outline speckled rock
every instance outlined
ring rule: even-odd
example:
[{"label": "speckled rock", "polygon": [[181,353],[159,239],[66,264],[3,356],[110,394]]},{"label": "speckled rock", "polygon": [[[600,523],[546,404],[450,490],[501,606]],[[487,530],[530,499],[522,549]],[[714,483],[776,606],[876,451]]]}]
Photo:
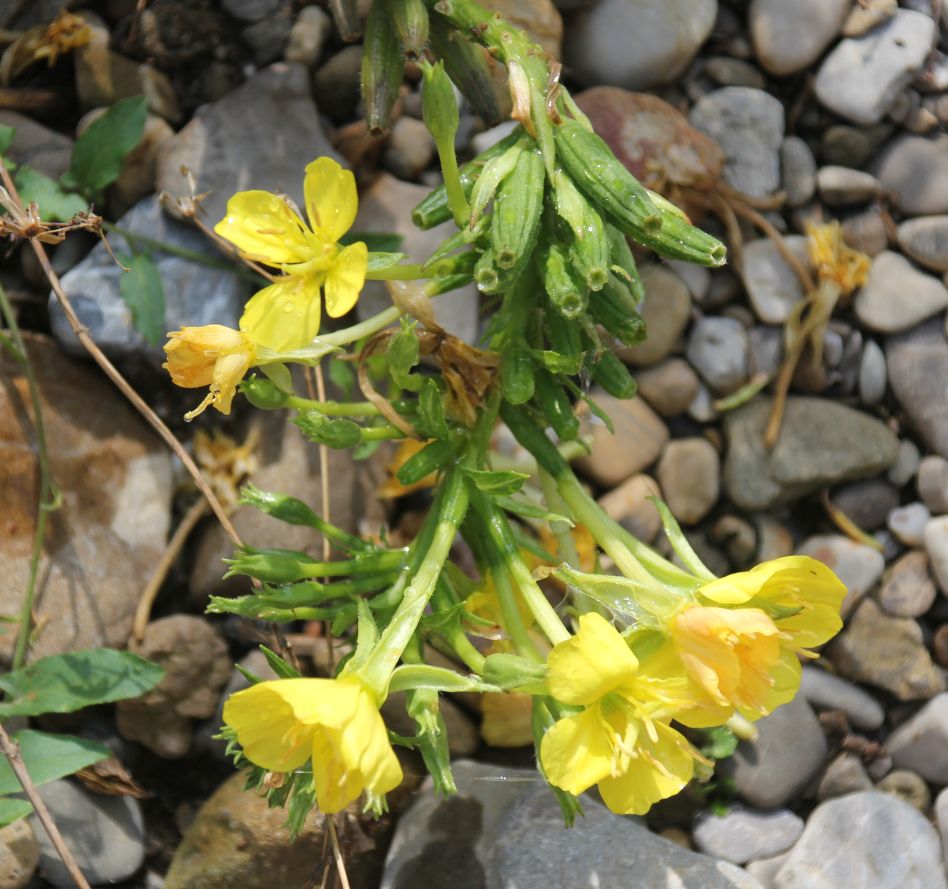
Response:
[{"label": "speckled rock", "polygon": [[755,859],[771,857],[790,849],[802,833],[804,828],[803,820],[785,808],[764,812],[733,805],[723,816],[707,812],[700,814],[693,828],[694,841],[699,850],[714,857],[739,864]]},{"label": "speckled rock", "polygon": [[928,558],[924,552],[916,550],[907,553],[900,557],[886,574],[879,592],[879,601],[885,612],[898,617],[917,617],[926,613],[935,601],[937,591],[928,569]]},{"label": "speckled rock", "polygon": [[709,316],[700,319],[692,326],[685,355],[711,391],[717,395],[726,395],[735,391],[748,379],[748,342],[746,329],[741,322],[733,318],[721,316]]},{"label": "speckled rock", "polygon": [[717,451],[707,439],[697,438],[672,439],[665,447],[657,468],[657,478],[669,508],[679,521],[687,525],[697,524],[709,513],[717,500],[720,488],[720,459]]},{"label": "speckled rock", "polygon": [[817,787],[817,799],[822,802],[828,799],[860,791],[870,790],[874,787],[859,757],[851,753],[843,752],[829,763]]},{"label": "speckled rock", "polygon": [[693,401],[698,391],[700,384],[696,373],[686,361],[680,358],[672,357],[658,364],[637,372],[635,376],[638,386],[638,393],[663,417],[672,417],[684,413]]}]

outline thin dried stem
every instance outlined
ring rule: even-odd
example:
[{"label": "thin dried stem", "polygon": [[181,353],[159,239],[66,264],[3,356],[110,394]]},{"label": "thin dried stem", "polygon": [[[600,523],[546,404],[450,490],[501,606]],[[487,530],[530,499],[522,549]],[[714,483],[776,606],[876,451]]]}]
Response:
[{"label": "thin dried stem", "polygon": [[333,853],[337,871],[343,889],[350,889],[350,885],[345,867],[344,859],[338,838],[333,817],[327,816],[327,827],[333,848]]}]

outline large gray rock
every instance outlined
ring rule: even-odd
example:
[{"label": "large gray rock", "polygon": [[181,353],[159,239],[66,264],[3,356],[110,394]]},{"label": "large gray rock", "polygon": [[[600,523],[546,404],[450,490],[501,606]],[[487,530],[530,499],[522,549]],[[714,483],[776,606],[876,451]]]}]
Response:
[{"label": "large gray rock", "polygon": [[[62,277],[62,285],[83,325],[96,343],[112,359],[135,359],[158,370],[165,359],[161,346],[149,344],[133,324],[132,312],[119,291],[124,273],[103,245],[99,244],[78,264]],[[183,326],[197,326],[213,323],[235,327],[245,301],[252,291],[252,285],[236,274],[237,268],[212,268],[174,254],[155,251],[152,255],[160,276],[166,305],[164,330],[171,331]],[[153,196],[140,201],[119,220],[118,225],[129,232],[202,254],[219,264],[221,255],[200,231],[188,224],[174,220],[163,212],[157,198]],[[72,331],[55,295],[51,293],[49,299],[51,326],[57,340],[68,353],[85,356],[86,352]],[[113,251],[119,258],[133,253],[126,238],[112,233],[108,238]]]},{"label": "large gray rock", "polygon": [[909,216],[948,213],[948,134],[941,134],[932,138],[910,135],[901,136],[888,145],[881,154],[873,170],[886,192],[893,193],[902,212]]},{"label": "large gray rock", "polygon": [[804,828],[803,819],[786,809],[764,812],[733,805],[727,812],[720,816],[707,811],[698,817],[692,831],[695,843],[701,852],[741,865],[752,860],[771,857],[789,850],[800,836]]},{"label": "large gray rock", "polygon": [[782,0],[753,0],[749,13],[749,30],[756,54],[762,65],[773,74],[783,76],[799,71],[816,61],[831,41],[838,35],[851,4],[850,0],[798,0],[792,4]]},{"label": "large gray rock", "polygon": [[787,402],[780,436],[774,448],[768,451],[762,439],[772,406],[769,399],[757,399],[727,415],[725,425],[728,449],[724,470],[724,481],[731,498],[740,506],[749,510],[759,510],[790,502],[836,482],[872,476],[894,463],[898,448],[898,439],[883,423],[867,415],[831,401],[805,397],[790,397]]},{"label": "large gray rock", "polygon": [[893,764],[901,768],[910,769],[934,784],[941,786],[948,784],[948,694],[942,692],[933,698],[913,716],[897,728],[886,741],[886,751],[892,758]]},{"label": "large gray rock", "polygon": [[805,831],[775,878],[774,889],[840,889],[844,887],[877,887],[881,889],[945,889],[946,883],[939,838],[929,821],[909,804],[888,794],[868,791],[835,798],[819,805],[808,819]]},{"label": "large gray rock", "polygon": [[873,260],[868,279],[856,297],[854,304],[855,313],[860,322],[871,330],[882,333],[898,333],[912,328],[948,307],[948,288],[937,278],[919,270],[899,253],[887,250],[877,255]]},{"label": "large gray rock", "polygon": [[886,356],[890,386],[912,425],[930,447],[943,457],[948,458],[948,387],[944,384],[948,376],[948,349],[942,319],[936,318],[901,334],[888,337],[886,341]]}]

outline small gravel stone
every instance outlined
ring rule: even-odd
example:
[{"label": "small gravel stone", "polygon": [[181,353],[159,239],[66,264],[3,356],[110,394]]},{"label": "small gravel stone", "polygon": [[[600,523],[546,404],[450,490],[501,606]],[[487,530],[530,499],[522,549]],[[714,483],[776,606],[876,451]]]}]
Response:
[{"label": "small gravel stone", "polygon": [[773,327],[756,326],[748,334],[750,353],[750,368],[751,374],[765,373],[769,375],[775,373],[778,369],[783,356],[783,335],[781,330]]},{"label": "small gravel stone", "polygon": [[699,389],[694,399],[688,408],[688,415],[697,422],[702,424],[714,422],[718,418],[719,414],[713,404],[713,396],[704,384],[699,384]]},{"label": "small gravel stone", "polygon": [[920,264],[937,272],[948,272],[948,215],[921,217],[904,221],[898,226],[897,233],[898,242],[903,251]]},{"label": "small gravel stone", "polygon": [[822,201],[833,208],[868,202],[878,195],[880,187],[878,180],[869,173],[843,166],[830,165],[820,168],[817,174],[817,186]]},{"label": "small gravel stone", "polygon": [[703,73],[720,86],[739,86],[760,89],[765,89],[765,79],[759,70],[748,62],[739,59],[726,56],[716,56],[705,59]]},{"label": "small gravel stone", "polygon": [[901,487],[908,483],[918,472],[920,461],[920,453],[914,442],[909,439],[900,440],[898,457],[887,473],[888,480],[894,485]]},{"label": "small gravel stone", "polygon": [[623,360],[638,367],[650,367],[665,358],[675,347],[689,320],[691,309],[691,296],[683,281],[673,272],[661,266],[651,265],[642,268],[640,272],[645,291],[645,298],[640,310],[648,330],[648,338],[641,344],[621,349],[619,353]]},{"label": "small gravel stone", "polygon": [[948,784],[948,694],[942,693],[934,697],[914,715],[896,729],[887,739],[885,747],[895,766],[916,772],[928,781],[940,786]]},{"label": "small gravel stone", "polygon": [[892,795],[908,803],[925,815],[931,807],[931,794],[924,779],[916,772],[905,769],[895,769],[882,778],[876,786],[878,790]]},{"label": "small gravel stone", "polygon": [[401,179],[415,180],[430,163],[435,153],[435,144],[432,136],[423,122],[410,117],[405,116],[398,119],[393,126],[386,147],[383,160],[386,169]]},{"label": "small gravel stone", "polygon": [[819,709],[842,710],[854,727],[868,731],[874,731],[882,726],[885,716],[883,708],[872,695],[855,685],[818,667],[806,665],[802,668],[801,687],[800,692],[809,703]]},{"label": "small gravel stone", "polygon": [[673,439],[666,445],[657,467],[657,479],[664,493],[664,498],[675,517],[685,525],[695,525],[709,513],[717,500],[720,490],[720,460],[717,450],[704,438]]},{"label": "small gravel stone", "polygon": [[842,233],[845,241],[849,246],[875,257],[889,246],[889,234],[886,220],[878,207],[872,206],[866,210],[848,215],[842,220]]},{"label": "small gravel stone", "polygon": [[935,601],[937,591],[928,569],[928,559],[924,551],[911,551],[900,557],[886,574],[879,592],[879,603],[888,614],[898,617],[918,617],[926,613]]},{"label": "small gravel stone", "polygon": [[734,805],[724,814],[719,816],[708,812],[699,815],[692,832],[695,844],[700,851],[718,858],[737,864],[743,864],[751,860],[771,857],[789,850],[804,831],[804,821],[787,809],[763,812]]},{"label": "small gravel stone", "polygon": [[701,318],[693,325],[688,341],[686,356],[712,392],[717,395],[725,395],[734,392],[748,379],[748,345],[746,328],[738,321],[730,318],[718,316]]},{"label": "small gravel stone", "polygon": [[40,858],[40,848],[29,821],[24,818],[0,828],[0,889],[23,889],[31,882]]},{"label": "small gravel stone", "polygon": [[884,397],[887,386],[886,363],[883,349],[873,340],[867,339],[861,356],[858,379],[860,400],[865,406],[874,406],[879,404]]},{"label": "small gravel stone", "polygon": [[925,527],[932,516],[924,503],[916,502],[899,507],[891,512],[887,520],[887,525],[890,531],[904,544],[910,547],[923,545]]},{"label": "small gravel stone", "polygon": [[732,565],[742,568],[749,566],[753,560],[758,545],[758,533],[750,522],[738,516],[732,515],[722,515],[716,521],[708,533],[709,540],[712,544],[720,546],[725,552]]},{"label": "small gravel stone", "polygon": [[[797,274],[786,261],[773,240],[768,237],[746,243],[744,247],[742,278],[755,314],[764,324],[777,325],[785,323],[795,306],[803,296],[803,287]],[[784,238],[785,245],[805,267],[809,266],[807,238],[800,235],[789,235]]]},{"label": "small gravel stone", "polygon": [[520,124],[516,121],[506,121],[475,135],[471,141],[471,149],[475,154],[479,154],[485,151],[504,139]]},{"label": "small gravel stone", "polygon": [[872,124],[881,120],[895,98],[924,64],[932,45],[936,26],[930,17],[913,11],[900,10],[880,27],[860,37],[843,39],[826,58],[820,67],[814,85],[816,96],[823,106],[843,117],[860,124]]},{"label": "small gravel stone", "polygon": [[827,767],[817,787],[817,800],[822,801],[852,793],[872,789],[873,785],[859,757],[852,753],[844,752],[838,755]]},{"label": "small gravel stone", "polygon": [[932,518],[926,525],[924,532],[924,544],[930,560],[933,573],[941,591],[948,596],[948,514]]},{"label": "small gravel stone", "polygon": [[282,0],[222,0],[222,5],[229,14],[244,22],[256,22],[274,14],[282,4]]},{"label": "small gravel stone", "polygon": [[920,271],[901,255],[892,251],[884,251],[874,258],[868,279],[856,298],[854,305],[855,313],[861,323],[872,330],[884,333],[897,333],[907,330],[948,307],[948,288],[938,278]]},{"label": "small gravel stone", "polygon": [[842,535],[817,535],[809,538],[800,546],[799,553],[819,560],[832,569],[847,588],[848,592],[841,609],[843,616],[848,615],[881,577],[885,566],[885,561],[882,553],[870,546],[856,542]]},{"label": "small gravel stone", "polygon": [[929,455],[922,459],[919,466],[916,484],[919,495],[925,504],[933,514],[948,513],[948,461],[943,457],[935,455]]},{"label": "small gravel stone", "polygon": [[775,876],[788,857],[789,853],[783,853],[783,854],[770,858],[753,861],[749,862],[744,868],[747,873],[758,881],[764,889],[773,889]]},{"label": "small gravel stone", "polygon": [[253,53],[253,61],[257,67],[262,67],[282,58],[289,39],[293,24],[288,14],[278,14],[250,25],[241,31],[241,37]]},{"label": "small gravel stone", "polygon": [[331,34],[333,25],[330,16],[319,6],[305,6],[299,13],[291,29],[285,51],[286,61],[297,62],[311,68],[319,59],[327,40]]},{"label": "small gravel stone", "polygon": [[689,364],[681,358],[670,358],[657,365],[643,370],[636,374],[639,394],[663,417],[672,417],[684,413],[695,398],[700,385],[699,379]]},{"label": "small gravel stone", "polygon": [[849,0],[799,0],[791,5],[781,0],[753,0],[750,7],[748,24],[755,52],[762,65],[773,74],[783,76],[799,71],[816,61],[838,34],[849,10]]},{"label": "small gravel stone", "polygon": [[854,4],[843,25],[841,33],[843,37],[858,37],[881,24],[891,18],[898,9],[898,0],[867,0],[864,4]]},{"label": "small gravel stone", "polygon": [[787,196],[787,205],[794,208],[803,206],[813,197],[816,187],[816,162],[810,148],[804,140],[796,136],[788,136],[781,145],[780,155],[782,188]]},{"label": "small gravel stone", "polygon": [[884,151],[875,165],[874,171],[884,190],[893,193],[903,213],[909,216],[918,216],[948,213],[948,133],[931,138],[909,135],[895,139]]},{"label": "small gravel stone", "polygon": [[650,543],[656,536],[661,526],[661,522],[657,507],[647,498],[663,496],[657,481],[645,474],[637,474],[626,480],[601,497],[598,502],[607,515],[643,542]]}]

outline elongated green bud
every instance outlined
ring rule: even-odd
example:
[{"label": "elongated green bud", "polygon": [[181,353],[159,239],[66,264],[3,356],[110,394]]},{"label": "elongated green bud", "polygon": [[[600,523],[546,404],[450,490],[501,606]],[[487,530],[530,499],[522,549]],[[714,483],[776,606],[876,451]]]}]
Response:
[{"label": "elongated green bud", "polygon": [[588,289],[585,285],[577,281],[571,271],[570,257],[558,244],[551,244],[544,252],[541,269],[544,288],[554,309],[566,319],[575,319],[587,308]]},{"label": "elongated green bud", "polygon": [[391,111],[398,96],[403,77],[404,65],[403,53],[383,0],[374,0],[370,8],[365,28],[361,75],[362,80],[361,89],[367,125],[371,134],[378,135],[387,131],[391,122]]},{"label": "elongated green bud", "polygon": [[633,239],[650,248],[667,259],[674,259],[711,267],[720,267],[726,263],[727,249],[722,242],[691,224],[679,215],[670,212],[663,215],[663,225],[659,231],[645,232],[640,235],[631,235]]},{"label": "elongated green bud", "polygon": [[471,210],[470,227],[476,226],[479,218],[496,192],[501,183],[514,169],[520,156],[524,150],[523,144],[515,143],[512,147],[498,157],[492,159],[486,163],[471,192]]},{"label": "elongated green bud", "polygon": [[625,364],[611,350],[605,350],[592,367],[592,379],[607,392],[617,398],[626,399],[634,397],[637,391],[637,384]]},{"label": "elongated green bud", "polygon": [[540,152],[534,149],[527,149],[520,154],[512,172],[503,180],[495,198],[491,227],[491,240],[496,265],[502,269],[511,269],[526,262],[536,245],[543,206],[545,170]]},{"label": "elongated green bud", "polygon": [[389,14],[405,54],[409,60],[417,60],[424,50],[429,38],[429,15],[423,0],[385,0],[388,6]]},{"label": "elongated green bud", "polygon": [[583,219],[583,230],[582,237],[575,239],[571,246],[570,254],[584,278],[586,285],[590,290],[599,291],[605,286],[610,274],[610,247],[602,219],[594,209],[587,204]]},{"label": "elongated green bud", "polygon": [[495,263],[493,251],[489,248],[481,256],[476,263],[474,271],[474,280],[481,291],[487,293],[497,293],[501,288],[503,283]]},{"label": "elongated green bud", "polygon": [[534,362],[525,341],[521,338],[517,338],[504,349],[501,370],[501,389],[504,399],[513,404],[524,404],[532,398],[534,393]]},{"label": "elongated green bud", "polygon": [[559,311],[552,307],[548,307],[544,311],[543,326],[551,349],[557,353],[572,359],[580,358],[582,354],[582,347],[579,327],[574,323],[566,319]]},{"label": "elongated green bud", "polygon": [[625,345],[634,345],[644,340],[647,332],[644,320],[638,311],[638,304],[625,284],[613,276],[602,290],[589,303],[589,316]]},{"label": "elongated green bud", "polygon": [[455,150],[455,139],[459,123],[458,104],[453,85],[445,70],[443,60],[434,65],[423,63],[422,108],[424,122],[435,141],[443,173],[448,205],[456,223],[460,227],[467,223],[470,213],[466,194],[460,177]]},{"label": "elongated green bud", "polygon": [[538,369],[535,379],[535,401],[558,437],[563,441],[576,439],[580,426],[579,421],[573,412],[571,403],[563,386],[546,370]]},{"label": "elongated green bud", "polygon": [[280,389],[268,378],[254,374],[248,379],[241,382],[239,389],[254,407],[264,410],[274,410],[285,406],[288,395]]},{"label": "elongated green bud", "polygon": [[640,304],[645,295],[644,285],[639,274],[634,256],[628,244],[626,236],[613,226],[606,224],[606,232],[610,246],[610,257],[612,264],[612,269],[627,285],[636,303]]},{"label": "elongated green bud", "polygon": [[298,426],[307,438],[315,443],[336,449],[346,449],[357,446],[362,440],[362,432],[360,426],[349,418],[330,418],[315,410],[305,410],[299,412],[292,422]]},{"label": "elongated green bud", "polygon": [[448,440],[437,440],[430,443],[407,460],[398,470],[396,474],[398,481],[402,484],[408,486],[420,481],[427,476],[446,465],[454,455],[456,448],[456,444]]}]

